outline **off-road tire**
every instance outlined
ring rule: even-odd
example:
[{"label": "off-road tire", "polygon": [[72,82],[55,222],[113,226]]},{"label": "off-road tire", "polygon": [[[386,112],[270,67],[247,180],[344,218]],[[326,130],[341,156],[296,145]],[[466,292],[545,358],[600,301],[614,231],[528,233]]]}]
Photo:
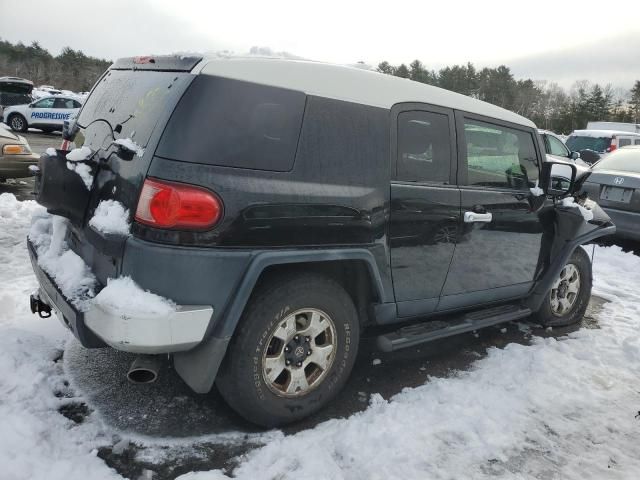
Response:
[{"label": "off-road tire", "polygon": [[[340,284],[326,276],[313,273],[304,273],[279,277],[255,291],[234,334],[216,380],[217,388],[228,404],[242,416],[253,423],[266,427],[274,427],[290,423],[308,416],[322,408],[341,390],[348,378],[356,358],[359,338],[359,325],[357,311],[350,296]],[[291,314],[306,309],[312,309],[326,313],[335,327],[335,351],[332,363],[327,372],[312,390],[299,397],[286,397],[273,392],[273,385],[266,382],[263,372],[264,356],[274,332]]]},{"label": "off-road tire", "polygon": [[552,295],[551,290],[547,295],[540,309],[532,316],[532,320],[546,327],[560,327],[572,325],[581,321],[588,305],[591,296],[592,282],[592,271],[590,258],[587,253],[582,247],[578,247],[573,253],[566,265],[572,265],[577,269],[579,276],[580,286],[574,302],[570,309],[560,315],[553,312],[551,299]]},{"label": "off-road tire", "polygon": [[8,123],[12,130],[19,132],[26,132],[28,129],[28,125],[26,119],[21,114],[15,113],[8,116]]}]

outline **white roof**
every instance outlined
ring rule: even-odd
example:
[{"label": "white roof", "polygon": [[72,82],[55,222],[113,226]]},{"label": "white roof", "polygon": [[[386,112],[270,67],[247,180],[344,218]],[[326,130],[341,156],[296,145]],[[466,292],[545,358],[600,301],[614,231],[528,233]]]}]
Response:
[{"label": "white roof", "polygon": [[571,133],[571,136],[596,137],[610,137],[614,135],[621,136],[629,136],[640,137],[640,134],[627,131],[615,130],[586,130],[576,130]]},{"label": "white roof", "polygon": [[313,95],[368,105],[389,109],[395,104],[403,102],[419,102],[446,107],[490,117],[534,128],[534,123],[515,113],[488,103],[446,90],[406,79],[358,68],[316,62],[257,57],[235,57],[223,58],[218,57],[204,60],[193,72],[240,80],[301,91]]}]

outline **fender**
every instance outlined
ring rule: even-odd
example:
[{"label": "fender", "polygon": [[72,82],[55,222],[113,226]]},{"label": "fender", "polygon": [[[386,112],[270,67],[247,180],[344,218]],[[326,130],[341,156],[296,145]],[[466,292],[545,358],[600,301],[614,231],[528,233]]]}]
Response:
[{"label": "fender", "polygon": [[524,303],[531,311],[538,311],[556,279],[576,248],[592,240],[615,233],[616,228],[610,218],[600,207],[597,203],[592,202],[590,206],[594,216],[592,220],[586,222],[576,207],[564,207],[556,205],[539,214],[545,230],[542,242],[538,268],[539,275]]},{"label": "fender", "polygon": [[394,302],[393,290],[389,276],[381,276],[376,258],[372,250],[365,248],[337,248],[300,251],[262,251],[252,256],[249,265],[238,286],[231,302],[202,343],[193,349],[186,352],[180,352],[173,355],[174,367],[183,380],[197,393],[208,393],[212,387],[232,336],[239,322],[245,307],[262,272],[269,266],[313,262],[328,262],[353,260],[365,262],[373,287],[382,303]]}]

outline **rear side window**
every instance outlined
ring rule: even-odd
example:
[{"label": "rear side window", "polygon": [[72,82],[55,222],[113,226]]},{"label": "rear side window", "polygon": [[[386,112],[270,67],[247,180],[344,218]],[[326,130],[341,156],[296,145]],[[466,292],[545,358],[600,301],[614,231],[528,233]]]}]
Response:
[{"label": "rear side window", "polygon": [[526,189],[534,186],[539,174],[534,140],[531,133],[506,127],[499,126],[479,121],[465,119],[464,126],[467,155],[467,185],[473,185],[499,188]]},{"label": "rear side window", "polygon": [[202,75],[196,78],[178,104],[164,132],[156,153],[160,156],[183,161],[230,167],[278,171],[289,171],[293,166],[307,96],[301,92],[217,77]]},{"label": "rear side window", "polygon": [[634,139],[634,145],[640,145],[640,139],[636,139],[635,141]]},{"label": "rear side window", "polygon": [[398,180],[414,182],[449,183],[450,173],[451,151],[449,120],[448,115],[421,111],[401,112],[398,117]]},{"label": "rear side window", "polygon": [[631,145],[631,139],[625,138],[619,138],[618,141],[618,146],[621,147]]}]

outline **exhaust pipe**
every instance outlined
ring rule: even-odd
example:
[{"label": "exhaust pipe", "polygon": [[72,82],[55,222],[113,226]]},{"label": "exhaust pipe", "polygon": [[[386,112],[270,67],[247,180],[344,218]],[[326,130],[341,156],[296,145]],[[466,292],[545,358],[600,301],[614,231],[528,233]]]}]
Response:
[{"label": "exhaust pipe", "polygon": [[158,373],[161,363],[160,357],[156,355],[146,355],[137,357],[132,363],[127,374],[127,377],[130,382],[136,384],[149,384],[155,382],[158,377]]}]

